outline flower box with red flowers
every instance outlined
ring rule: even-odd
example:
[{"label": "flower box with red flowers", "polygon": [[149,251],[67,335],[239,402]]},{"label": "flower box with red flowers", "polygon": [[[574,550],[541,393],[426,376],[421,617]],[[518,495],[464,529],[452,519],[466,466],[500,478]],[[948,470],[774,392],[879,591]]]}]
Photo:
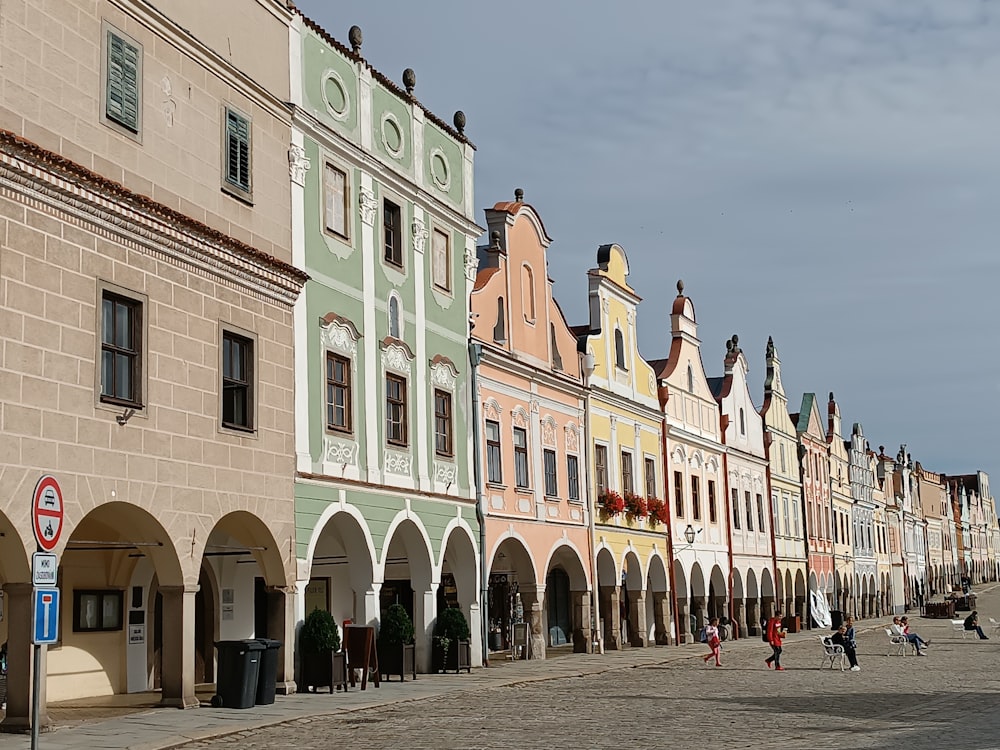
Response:
[{"label": "flower box with red flowers", "polygon": [[608,516],[614,516],[623,512],[626,508],[624,499],[620,494],[613,490],[606,490],[598,496],[598,504],[601,510]]},{"label": "flower box with red flowers", "polygon": [[669,507],[666,502],[654,497],[648,497],[646,501],[648,513],[650,519],[650,523],[654,525],[658,524],[667,525],[669,522]]},{"label": "flower box with red flowers", "polygon": [[640,495],[633,493],[626,493],[624,496],[625,511],[630,517],[638,519],[646,517],[648,511],[646,499]]}]

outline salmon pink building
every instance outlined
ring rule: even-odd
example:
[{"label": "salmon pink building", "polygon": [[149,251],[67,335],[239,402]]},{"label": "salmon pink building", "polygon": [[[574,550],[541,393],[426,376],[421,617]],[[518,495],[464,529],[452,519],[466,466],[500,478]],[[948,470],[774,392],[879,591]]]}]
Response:
[{"label": "salmon pink building", "polygon": [[479,352],[476,393],[479,417],[481,481],[486,530],[484,551],[488,572],[488,638],[491,651],[511,648],[516,625],[520,620],[528,624],[528,647],[531,658],[544,658],[548,648],[572,645],[573,651],[586,651],[591,645],[591,582],[588,487],[583,431],[585,400],[577,342],[552,295],[552,282],[547,273],[546,251],[551,241],[536,211],[523,201],[523,191],[517,190],[514,202],[503,202],[486,211],[491,243],[480,251],[479,271],[471,297],[473,347]]}]

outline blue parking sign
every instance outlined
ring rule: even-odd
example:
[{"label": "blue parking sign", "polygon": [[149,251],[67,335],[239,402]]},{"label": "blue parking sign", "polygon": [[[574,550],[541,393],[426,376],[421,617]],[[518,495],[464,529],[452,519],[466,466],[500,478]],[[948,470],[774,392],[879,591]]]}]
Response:
[{"label": "blue parking sign", "polygon": [[33,643],[37,645],[50,644],[57,642],[58,638],[59,607],[59,588],[35,588],[33,604]]}]

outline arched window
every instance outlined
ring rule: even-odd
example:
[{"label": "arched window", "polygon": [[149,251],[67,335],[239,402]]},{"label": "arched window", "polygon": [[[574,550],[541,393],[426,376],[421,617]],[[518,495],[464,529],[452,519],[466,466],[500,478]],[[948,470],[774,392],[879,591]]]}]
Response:
[{"label": "arched window", "polygon": [[616,363],[617,367],[623,370],[627,370],[625,356],[624,340],[622,332],[619,328],[615,328],[615,349]]},{"label": "arched window", "polygon": [[530,267],[526,263],[522,267],[522,296],[524,317],[527,322],[534,323],[536,318],[535,303],[535,291],[533,273]]},{"label": "arched window", "polygon": [[394,295],[389,296],[388,313],[388,320],[389,336],[396,338],[401,338],[400,314],[399,299]]},{"label": "arched window", "polygon": [[746,431],[745,414],[744,409],[741,407],[739,411],[740,431],[741,435],[746,435]]},{"label": "arched window", "polygon": [[689,392],[693,393],[694,389],[694,377],[693,368],[689,363],[687,370],[687,388]]},{"label": "arched window", "polygon": [[497,301],[497,319],[493,331],[493,338],[495,342],[502,343],[506,341],[505,322],[505,306],[503,297],[499,297]]}]

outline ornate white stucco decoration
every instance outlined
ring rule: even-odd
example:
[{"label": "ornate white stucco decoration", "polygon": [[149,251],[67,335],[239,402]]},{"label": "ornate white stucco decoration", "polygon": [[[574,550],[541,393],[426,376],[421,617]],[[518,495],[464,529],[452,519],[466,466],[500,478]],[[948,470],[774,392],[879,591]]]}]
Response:
[{"label": "ornate white stucco decoration", "polygon": [[614,428],[617,424],[619,418],[616,414],[613,414],[609,415],[609,422],[612,428]]},{"label": "ornate white stucco decoration", "polygon": [[610,302],[608,298],[604,297],[601,302],[602,308],[604,313],[608,315],[610,308]]},{"label": "ornate white stucco decoration", "polygon": [[494,421],[500,421],[501,413],[501,409],[499,404],[496,400],[491,398],[484,403],[484,414],[485,418]]},{"label": "ornate white stucco decoration", "polygon": [[576,453],[579,449],[579,432],[575,425],[567,425],[565,428],[565,440],[567,452]]},{"label": "ornate white stucco decoration", "polygon": [[648,387],[650,395],[656,396],[657,394],[656,380],[653,374],[650,374],[648,378]]},{"label": "ornate white stucco decoration", "polygon": [[676,465],[682,465],[685,461],[686,456],[684,450],[682,446],[677,446],[672,453],[672,462]]},{"label": "ornate white stucco decoration", "polygon": [[763,488],[763,483],[762,478],[758,475],[753,476],[753,486],[757,492],[762,492]]},{"label": "ornate white stucco decoration", "polygon": [[356,465],[358,453],[358,446],[356,442],[342,440],[328,435],[323,438],[323,455],[324,461],[334,464],[349,465]]},{"label": "ornate white stucco decoration", "polygon": [[405,453],[397,451],[386,449],[383,456],[383,465],[386,473],[405,476],[411,476],[412,457],[409,453]]},{"label": "ornate white stucco decoration", "polygon": [[421,219],[415,218],[411,225],[411,231],[414,251],[420,253],[424,251],[425,242],[429,235],[425,222]]},{"label": "ornate white stucco decoration", "polygon": [[453,463],[438,461],[434,461],[434,477],[436,482],[447,485],[451,485],[455,483],[457,479],[458,469],[457,465]]},{"label": "ornate white stucco decoration", "polygon": [[739,473],[737,469],[733,469],[729,471],[729,478],[733,484],[738,484],[739,477]]},{"label": "ornate white stucco decoration", "polygon": [[641,424],[636,423],[634,426],[634,436],[637,441],[640,438],[642,430]]},{"label": "ornate white stucco decoration", "polygon": [[458,374],[451,363],[447,361],[439,360],[431,363],[430,372],[430,378],[432,385],[450,390],[454,390]]},{"label": "ornate white stucco decoration", "polygon": [[552,417],[548,415],[541,420],[541,439],[544,446],[552,448],[556,448],[556,425],[555,421]]},{"label": "ornate white stucco decoration", "polygon": [[325,325],[321,324],[321,342],[326,346],[354,358],[357,352],[357,332],[350,327],[336,319]]},{"label": "ornate white stucco decoration", "polygon": [[174,118],[177,107],[176,101],[172,95],[172,85],[169,77],[164,76],[161,81],[161,89],[164,97],[161,106],[161,110],[167,127],[172,127],[174,123]]},{"label": "ornate white stucco decoration", "polygon": [[512,422],[513,426],[524,429],[527,428],[528,420],[528,415],[522,407],[519,406],[512,411]]},{"label": "ornate white stucco decoration", "polygon": [[382,351],[382,364],[385,369],[394,371],[409,376],[411,368],[412,357],[405,347],[399,344],[389,343]]},{"label": "ornate white stucco decoration", "polygon": [[289,172],[290,178],[295,185],[304,186],[305,177],[307,172],[311,166],[311,160],[307,158],[303,147],[293,143],[289,145],[288,154]]},{"label": "ornate white stucco decoration", "polygon": [[465,269],[467,280],[474,281],[478,270],[479,260],[474,248],[470,247],[466,249],[464,260]]},{"label": "ornate white stucco decoration", "polygon": [[636,314],[634,309],[629,309],[627,312],[627,321],[630,328],[633,324],[634,326]]},{"label": "ornate white stucco decoration", "polygon": [[530,402],[530,409],[533,414],[539,414],[540,404],[539,400],[533,398]]},{"label": "ornate white stucco decoration", "polygon": [[374,226],[377,210],[377,202],[374,194],[369,188],[361,187],[359,190],[359,209],[361,218],[364,223],[370,226]]},{"label": "ornate white stucco decoration", "polygon": [[704,464],[703,454],[699,451],[695,451],[691,457],[690,461],[691,465],[696,467],[700,467]]}]

